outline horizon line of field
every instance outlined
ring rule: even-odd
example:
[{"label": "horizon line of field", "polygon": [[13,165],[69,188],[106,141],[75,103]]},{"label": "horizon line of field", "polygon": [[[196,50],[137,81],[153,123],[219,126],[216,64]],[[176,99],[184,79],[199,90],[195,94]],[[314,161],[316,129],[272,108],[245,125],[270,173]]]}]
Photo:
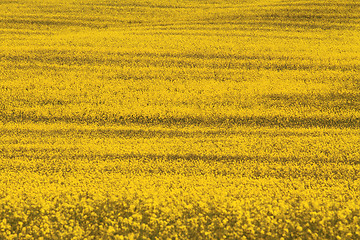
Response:
[{"label": "horizon line of field", "polygon": [[163,125],[174,126],[187,126],[191,125],[208,126],[243,126],[256,127],[307,128],[319,127],[322,128],[351,128],[356,129],[360,128],[360,117],[356,116],[350,117],[340,117],[336,118],[327,116],[311,116],[307,117],[303,116],[299,117],[295,116],[228,116],[224,117],[218,116],[186,116],[182,117],[170,116],[155,116],[133,115],[118,115],[114,114],[89,116],[84,115],[80,116],[40,116],[35,113],[15,114],[10,115],[3,112],[0,116],[0,120],[3,124],[10,123],[24,123],[28,122],[33,123],[68,123],[91,124],[103,125],[112,124],[126,125],[131,124]]}]

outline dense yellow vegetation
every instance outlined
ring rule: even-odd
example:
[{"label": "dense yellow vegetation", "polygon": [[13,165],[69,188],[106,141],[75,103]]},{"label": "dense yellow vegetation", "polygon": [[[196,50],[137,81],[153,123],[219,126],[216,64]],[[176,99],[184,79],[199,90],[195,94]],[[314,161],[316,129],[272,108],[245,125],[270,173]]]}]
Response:
[{"label": "dense yellow vegetation", "polygon": [[360,1],[356,0],[238,0],[1,0],[0,8],[0,239],[293,239],[360,239]]}]

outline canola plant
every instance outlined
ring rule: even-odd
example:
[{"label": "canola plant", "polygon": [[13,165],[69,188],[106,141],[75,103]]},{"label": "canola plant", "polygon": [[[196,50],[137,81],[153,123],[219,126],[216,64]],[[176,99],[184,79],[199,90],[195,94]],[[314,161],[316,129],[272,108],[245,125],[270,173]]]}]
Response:
[{"label": "canola plant", "polygon": [[0,3],[0,239],[360,239],[360,231],[360,0],[323,0],[319,1],[261,0],[147,0],[11,0]]}]

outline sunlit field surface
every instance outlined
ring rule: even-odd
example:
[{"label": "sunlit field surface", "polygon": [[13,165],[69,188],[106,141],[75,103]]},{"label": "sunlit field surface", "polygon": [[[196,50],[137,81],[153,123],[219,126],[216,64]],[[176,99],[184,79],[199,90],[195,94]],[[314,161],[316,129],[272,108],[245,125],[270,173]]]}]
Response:
[{"label": "sunlit field surface", "polygon": [[7,0],[0,0],[0,239],[285,239],[360,239],[360,0],[238,0]]}]

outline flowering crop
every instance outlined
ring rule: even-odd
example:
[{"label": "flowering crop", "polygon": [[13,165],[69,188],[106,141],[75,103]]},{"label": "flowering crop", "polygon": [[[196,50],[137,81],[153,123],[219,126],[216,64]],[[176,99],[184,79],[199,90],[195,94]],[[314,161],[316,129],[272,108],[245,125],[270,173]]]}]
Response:
[{"label": "flowering crop", "polygon": [[229,0],[123,0],[14,0],[0,2],[0,239],[360,239],[360,58],[360,2],[356,0],[324,0],[320,1],[260,0],[235,1]]}]

